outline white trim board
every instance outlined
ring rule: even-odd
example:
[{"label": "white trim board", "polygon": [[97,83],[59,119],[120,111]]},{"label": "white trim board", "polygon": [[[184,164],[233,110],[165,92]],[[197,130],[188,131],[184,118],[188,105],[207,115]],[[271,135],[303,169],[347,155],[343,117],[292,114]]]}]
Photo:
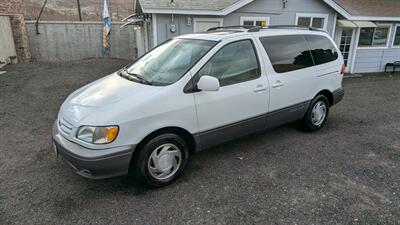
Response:
[{"label": "white trim board", "polygon": [[352,55],[352,58],[350,68],[350,73],[353,73],[354,71],[355,60],[356,58],[358,42],[359,42],[360,32],[361,28],[357,27],[359,28],[356,28],[354,47]]},{"label": "white trim board", "polygon": [[156,14],[152,14],[152,22],[153,38],[153,47],[156,47],[158,43],[157,30],[157,16]]},{"label": "white trim board", "polygon": [[334,21],[332,31],[332,35],[331,35],[334,40],[335,37],[336,28],[337,18],[338,16],[336,12],[334,16]]},{"label": "white trim board", "polygon": [[218,26],[223,26],[223,18],[205,18],[201,17],[203,18],[193,18],[193,32],[196,32],[197,26],[197,22],[205,22],[210,21],[215,22],[219,22],[220,25]]},{"label": "white trim board", "polygon": [[400,44],[398,45],[394,45],[395,37],[396,39],[396,34],[397,30],[400,30],[400,24],[395,24],[394,26],[393,35],[393,39],[391,44],[391,48],[395,48],[396,49],[400,48]]},{"label": "white trim board", "polygon": [[207,15],[224,16],[231,13],[236,10],[254,1],[255,0],[241,0],[221,10],[204,10],[184,9],[178,9],[170,8],[166,9],[152,8],[143,8],[142,6],[142,11],[145,13],[167,14],[174,14],[195,15]]}]

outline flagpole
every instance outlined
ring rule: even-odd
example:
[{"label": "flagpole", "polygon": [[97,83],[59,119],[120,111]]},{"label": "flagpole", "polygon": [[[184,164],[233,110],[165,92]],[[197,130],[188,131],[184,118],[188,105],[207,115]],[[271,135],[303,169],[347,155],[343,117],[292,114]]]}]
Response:
[{"label": "flagpole", "polygon": [[108,7],[107,0],[104,0],[103,13],[102,32],[102,51],[103,55],[109,55],[110,53],[110,39],[111,25],[111,21],[109,12]]},{"label": "flagpole", "polygon": [[78,12],[79,17],[79,21],[82,21],[81,8],[80,4],[80,0],[77,0]]}]

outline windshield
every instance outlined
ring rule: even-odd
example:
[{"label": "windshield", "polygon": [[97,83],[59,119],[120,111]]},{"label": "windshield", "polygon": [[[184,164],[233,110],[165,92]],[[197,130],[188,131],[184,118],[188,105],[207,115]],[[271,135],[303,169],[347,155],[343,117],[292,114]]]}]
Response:
[{"label": "windshield", "polygon": [[172,39],[154,49],[130,65],[125,70],[127,74],[132,76],[139,82],[151,85],[164,86],[177,82],[199,59],[201,59],[217,42],[204,40],[182,39]]}]

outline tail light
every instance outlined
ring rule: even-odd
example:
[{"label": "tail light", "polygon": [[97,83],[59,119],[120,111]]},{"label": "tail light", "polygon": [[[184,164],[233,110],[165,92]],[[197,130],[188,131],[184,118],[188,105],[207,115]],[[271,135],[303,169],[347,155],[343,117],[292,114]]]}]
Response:
[{"label": "tail light", "polygon": [[346,71],[346,66],[347,65],[343,64],[341,70],[341,75],[344,75]]}]

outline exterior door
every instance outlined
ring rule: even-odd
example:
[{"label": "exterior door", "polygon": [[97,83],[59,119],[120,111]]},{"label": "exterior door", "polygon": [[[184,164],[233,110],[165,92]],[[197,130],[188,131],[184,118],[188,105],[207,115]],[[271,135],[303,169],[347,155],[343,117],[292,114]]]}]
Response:
[{"label": "exterior door", "polygon": [[346,72],[349,72],[352,58],[352,53],[353,47],[352,49],[353,44],[354,28],[343,28],[341,35],[339,47],[344,59],[344,62],[346,66]]},{"label": "exterior door", "polygon": [[249,36],[250,39],[234,40],[223,45],[197,73],[195,79],[205,75],[216,77],[220,82],[220,90],[213,92],[201,91],[194,94],[196,105],[200,135],[200,141],[203,148],[213,144],[218,143],[265,128],[268,105],[268,83],[262,66],[259,60],[258,53],[255,47],[253,38]]},{"label": "exterior door", "polygon": [[194,18],[194,27],[193,25],[194,31],[195,33],[204,32],[205,32],[209,29],[214,27],[218,27],[223,25],[223,19],[221,18]]}]

